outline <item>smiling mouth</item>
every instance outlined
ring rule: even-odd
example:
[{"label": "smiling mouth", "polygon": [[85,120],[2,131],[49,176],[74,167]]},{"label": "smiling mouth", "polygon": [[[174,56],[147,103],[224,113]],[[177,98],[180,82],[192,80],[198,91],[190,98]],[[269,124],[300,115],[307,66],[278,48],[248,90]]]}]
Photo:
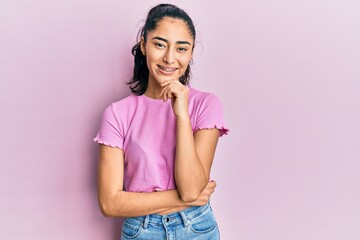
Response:
[{"label": "smiling mouth", "polygon": [[166,68],[162,66],[158,65],[158,67],[162,70],[166,72],[170,72],[168,73],[173,72],[177,70],[177,68]]}]

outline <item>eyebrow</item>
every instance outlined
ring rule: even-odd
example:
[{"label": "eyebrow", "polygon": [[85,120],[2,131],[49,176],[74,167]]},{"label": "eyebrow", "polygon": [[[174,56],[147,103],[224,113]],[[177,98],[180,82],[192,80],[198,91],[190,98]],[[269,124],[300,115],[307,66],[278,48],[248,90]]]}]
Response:
[{"label": "eyebrow", "polygon": [[[167,44],[168,42],[169,41],[161,37],[157,36],[151,39],[154,40],[155,39],[166,42]],[[191,46],[190,42],[186,41],[178,41],[175,43],[180,44],[187,44]]]}]

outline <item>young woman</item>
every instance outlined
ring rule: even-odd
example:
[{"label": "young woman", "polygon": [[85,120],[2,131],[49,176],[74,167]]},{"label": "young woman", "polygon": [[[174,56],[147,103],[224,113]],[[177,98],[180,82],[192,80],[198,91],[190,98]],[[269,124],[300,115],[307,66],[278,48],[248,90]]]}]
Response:
[{"label": "young woman", "polygon": [[196,33],[192,20],[185,11],[171,4],[159,4],[149,11],[145,24],[139,33],[139,42],[131,49],[135,59],[133,78],[129,83],[132,91],[131,95],[111,105],[105,110],[99,132],[94,140],[100,144],[99,175],[99,204],[104,216],[125,217],[122,232],[122,239],[207,239],[219,239],[219,231],[209,201],[211,194],[215,191],[216,183],[210,179],[210,172],[217,143],[219,136],[226,134],[228,130],[224,128],[221,103],[215,95],[199,91],[189,86],[190,63],[192,59]]}]

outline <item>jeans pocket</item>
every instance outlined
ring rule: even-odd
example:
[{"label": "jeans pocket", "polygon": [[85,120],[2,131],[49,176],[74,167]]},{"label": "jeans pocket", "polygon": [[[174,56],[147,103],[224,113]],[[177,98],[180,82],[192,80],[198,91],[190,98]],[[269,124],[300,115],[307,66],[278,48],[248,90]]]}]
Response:
[{"label": "jeans pocket", "polygon": [[122,228],[122,234],[123,238],[121,239],[132,239],[136,238],[139,234],[141,230],[142,226],[141,222],[137,220],[130,218],[126,218],[124,221]]},{"label": "jeans pocket", "polygon": [[190,220],[190,227],[193,232],[198,233],[200,234],[207,233],[215,229],[216,229],[217,225],[213,212],[209,209],[205,211],[202,214],[195,218]]}]

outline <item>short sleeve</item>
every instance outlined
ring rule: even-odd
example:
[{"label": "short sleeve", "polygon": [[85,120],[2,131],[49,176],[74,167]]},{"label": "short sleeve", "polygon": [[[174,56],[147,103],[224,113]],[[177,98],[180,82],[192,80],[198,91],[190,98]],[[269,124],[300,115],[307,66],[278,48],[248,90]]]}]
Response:
[{"label": "short sleeve", "polygon": [[122,129],[120,128],[120,124],[114,112],[113,105],[112,103],[109,107],[107,107],[102,116],[102,118],[99,130],[96,136],[93,140],[98,143],[113,147],[117,147],[123,150],[124,146],[124,135]]},{"label": "short sleeve", "polygon": [[223,107],[221,102],[219,98],[216,96],[212,94],[207,94],[205,98],[204,98],[199,110],[199,115],[195,124],[195,126],[194,133],[196,130],[203,129],[213,129],[215,128],[220,130],[220,136],[222,136],[228,134],[229,130],[229,129],[225,127],[223,115]]}]

